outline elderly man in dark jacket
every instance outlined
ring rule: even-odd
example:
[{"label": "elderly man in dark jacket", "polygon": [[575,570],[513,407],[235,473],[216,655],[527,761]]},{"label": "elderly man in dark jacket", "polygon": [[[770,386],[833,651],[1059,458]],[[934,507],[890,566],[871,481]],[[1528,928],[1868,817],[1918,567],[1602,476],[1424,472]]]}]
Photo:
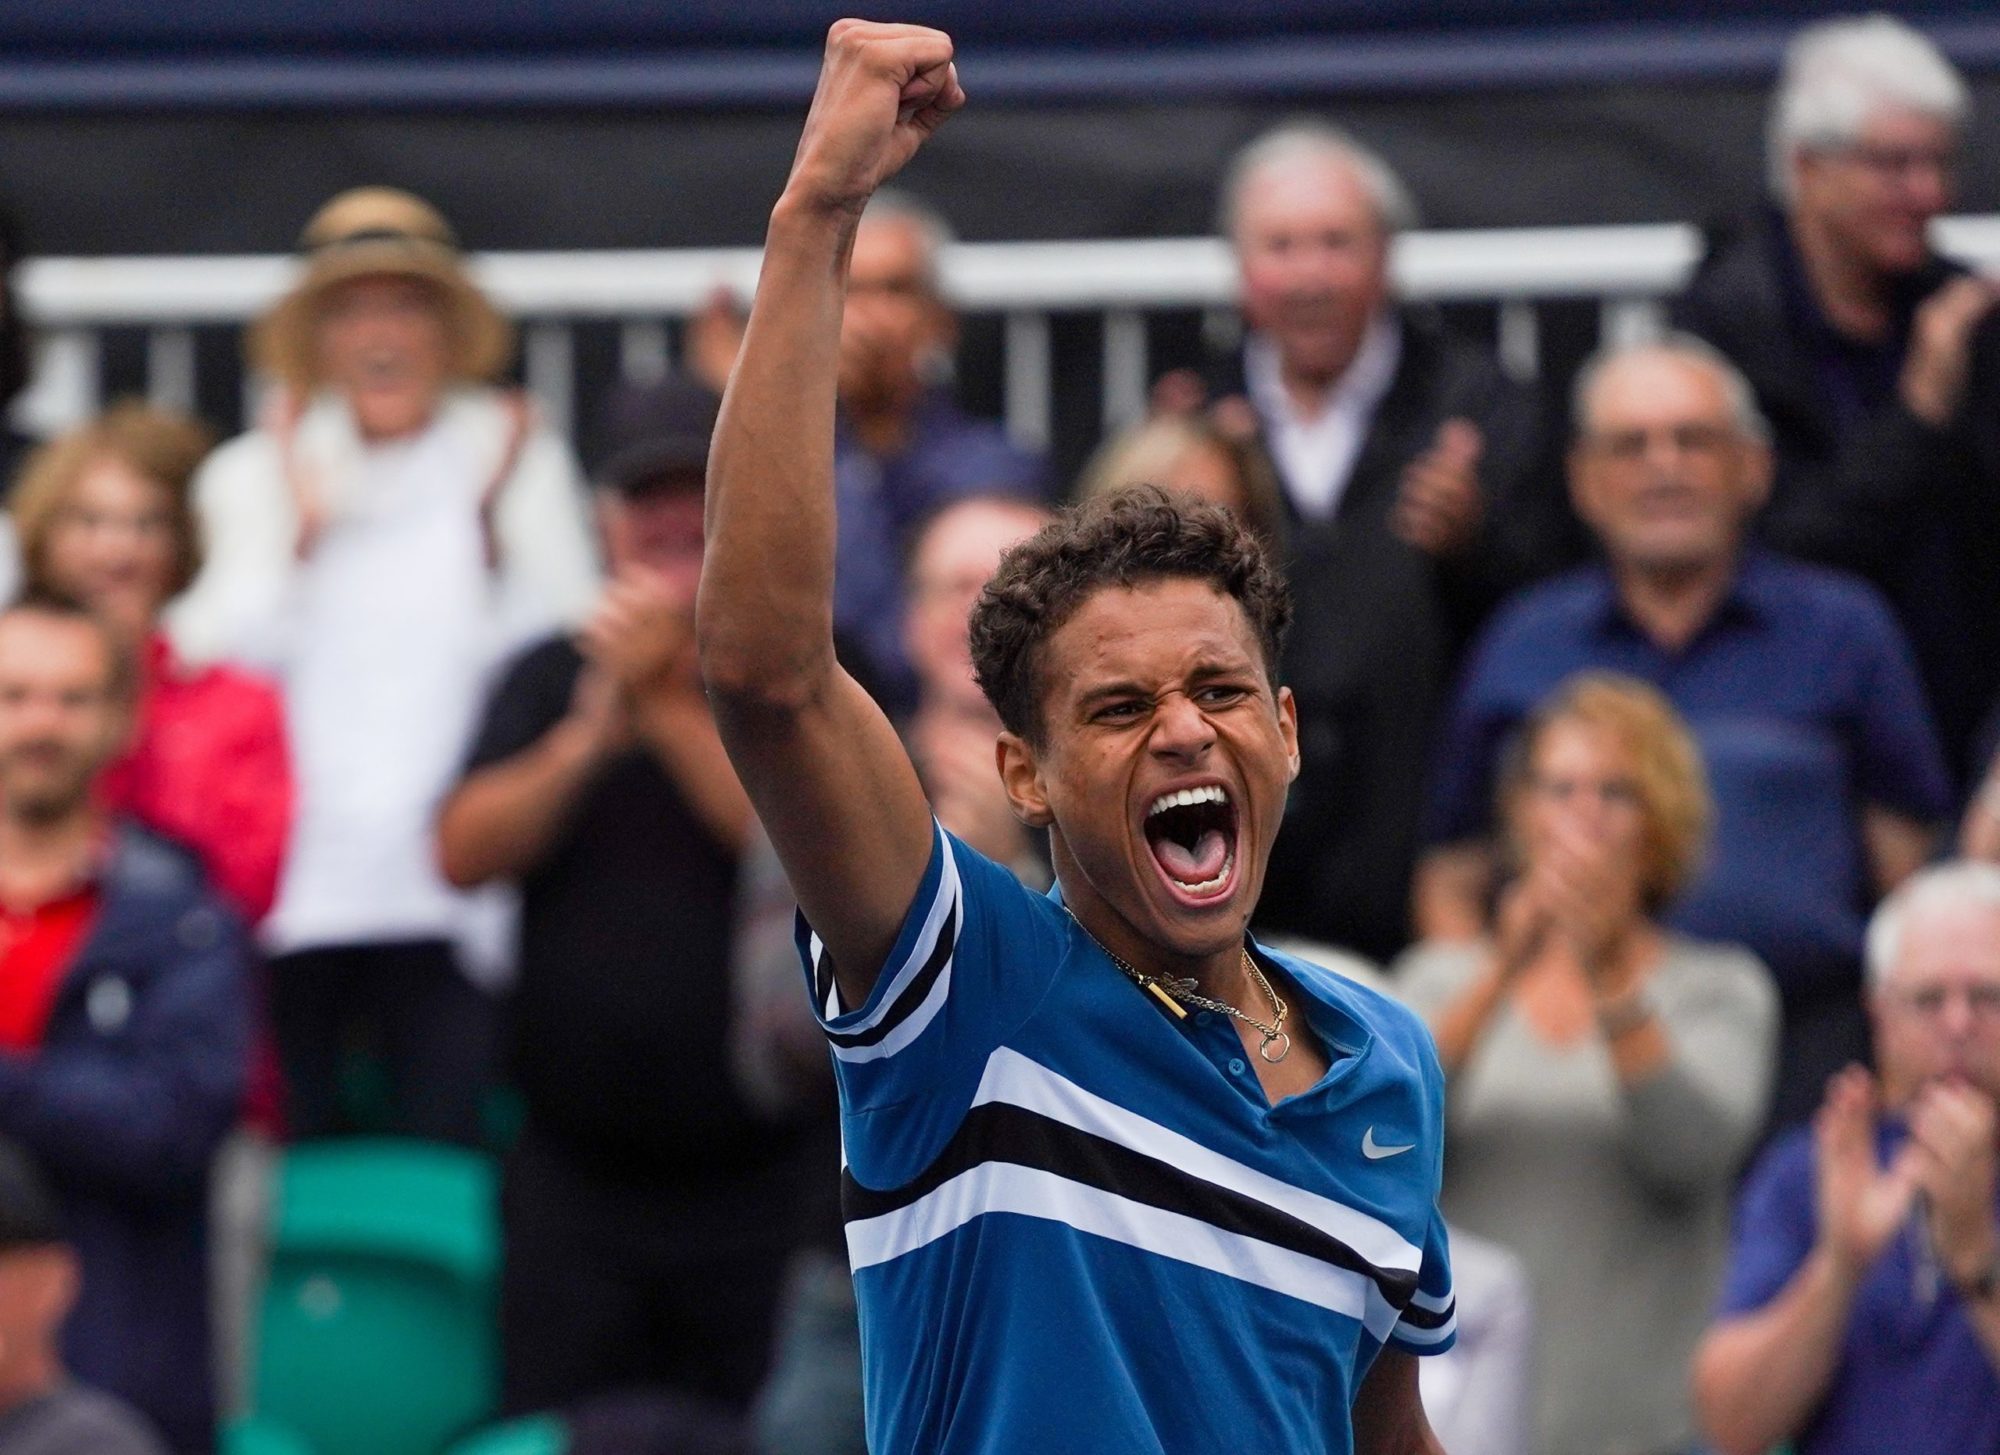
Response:
[{"label": "elderly man in dark jacket", "polygon": [[1574,531],[1532,393],[1504,378],[1490,356],[1447,334],[1431,312],[1395,302],[1389,282],[1389,246],[1414,213],[1402,185],[1380,160],[1335,128],[1294,124],[1266,134],[1239,152],[1225,181],[1221,220],[1238,258],[1248,333],[1243,347],[1206,381],[1220,422],[1258,435],[1281,481],[1288,526],[1288,571],[1296,605],[1283,671],[1298,700],[1302,765],[1262,899],[1263,924],[1387,959],[1408,942],[1410,881],[1428,746],[1465,641],[1504,592],[1562,562]]},{"label": "elderly man in dark jacket", "polygon": [[104,817],[92,804],[95,778],[119,745],[129,704],[132,664],[101,622],[64,602],[31,602],[0,611],[0,1132],[32,1152],[57,1192],[82,1271],[82,1292],[64,1332],[64,1355],[75,1377],[123,1397],[153,1421],[177,1451],[213,1448],[205,1211],[209,1164],[241,1101],[248,1039],[243,932],[206,886],[192,855]]},{"label": "elderly man in dark jacket", "polygon": [[1793,40],[1771,109],[1769,179],[1774,205],[1744,225],[1718,230],[1675,314],[1677,325],[1712,342],[1745,373],[1772,428],[1777,477],[1760,533],[1784,552],[1864,573],[1888,595],[1913,645],[1953,768],[1965,774],[1975,727],[2000,682],[2000,397],[2000,289],[1935,251],[1930,226],[1953,202],[1957,153],[1969,106],[1965,84],[1929,41],[1899,21],[1880,15],[1814,25]]}]

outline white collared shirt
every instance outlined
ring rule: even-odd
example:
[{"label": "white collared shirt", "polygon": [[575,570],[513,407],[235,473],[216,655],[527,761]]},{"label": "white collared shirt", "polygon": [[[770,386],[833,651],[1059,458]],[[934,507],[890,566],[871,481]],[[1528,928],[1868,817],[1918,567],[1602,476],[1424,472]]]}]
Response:
[{"label": "white collared shirt", "polygon": [[1333,517],[1352,475],[1374,414],[1392,382],[1402,355],[1400,326],[1393,311],[1385,308],[1370,323],[1355,356],[1314,417],[1300,417],[1284,385],[1276,342],[1264,334],[1253,334],[1245,343],[1244,370],[1249,398],[1263,424],[1268,445],[1286,493],[1302,517],[1313,522]]}]

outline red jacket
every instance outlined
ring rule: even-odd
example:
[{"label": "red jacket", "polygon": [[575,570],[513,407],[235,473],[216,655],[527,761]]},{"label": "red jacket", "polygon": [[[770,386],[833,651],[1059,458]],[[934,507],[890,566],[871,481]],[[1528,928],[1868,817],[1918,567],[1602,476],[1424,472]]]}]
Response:
[{"label": "red jacket", "polygon": [[293,787],[280,697],[269,683],[229,667],[215,666],[189,671],[176,660],[164,635],[155,634],[145,646],[135,731],[129,750],[103,775],[102,791],[107,808],[129,814],[153,830],[183,843],[197,854],[217,890],[253,924],[264,918],[274,903],[291,821]]}]

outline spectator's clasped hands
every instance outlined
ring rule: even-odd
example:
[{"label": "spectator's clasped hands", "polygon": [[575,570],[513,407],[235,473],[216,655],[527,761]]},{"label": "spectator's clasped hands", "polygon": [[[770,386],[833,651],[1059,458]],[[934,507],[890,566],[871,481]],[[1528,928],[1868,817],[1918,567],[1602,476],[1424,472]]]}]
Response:
[{"label": "spectator's clasped hands", "polygon": [[1876,1153],[1876,1124],[1880,1104],[1873,1076],[1860,1066],[1849,1066],[1832,1078],[1813,1124],[1817,1174],[1818,1249],[1844,1283],[1858,1282],[1907,1219],[1918,1185],[1917,1143],[1905,1143],[1887,1168],[1879,1165]]},{"label": "spectator's clasped hands", "polygon": [[1996,1176],[2000,1176],[2000,1157],[1996,1157],[1996,1109],[1992,1098],[1965,1082],[1947,1079],[1926,1085],[1910,1110],[1909,1125],[1915,1183],[1924,1197],[1932,1245],[1945,1276],[1961,1287],[1982,1276],[2000,1253],[2000,1229],[1995,1216]]},{"label": "spectator's clasped hands", "polygon": [[691,593],[657,574],[641,569],[622,572],[607,588],[581,632],[581,648],[590,665],[608,678],[628,701],[656,691],[700,692],[694,647],[694,604]]},{"label": "spectator's clasped hands", "polygon": [[1595,839],[1571,826],[1556,826],[1539,846],[1525,873],[1501,895],[1496,918],[1496,946],[1501,964],[1511,975],[1532,962],[1554,935],[1561,938],[1597,989],[1614,990],[1600,983],[1624,967],[1620,948],[1641,915],[1635,872],[1618,857],[1607,853]]},{"label": "spectator's clasped hands", "polygon": [[877,188],[900,169],[965,98],[952,63],[953,44],[945,33],[924,27],[847,19],[836,22],[829,32],[823,66],[787,187],[787,196],[810,207],[858,212]]},{"label": "spectator's clasped hands", "polygon": [[1875,1134],[1880,1100],[1872,1076],[1856,1065],[1834,1076],[1814,1124],[1818,1172],[1819,1247],[1843,1281],[1855,1282],[1869,1269],[1921,1201],[1928,1237],[1942,1274],[1961,1286],[1983,1275],[2000,1253],[2000,1229],[1994,1211],[2000,1157],[1996,1157],[1996,1109],[1992,1098],[1962,1081],[1947,1079],[1926,1083],[1908,1109],[1909,1136],[1885,1168],[1877,1163]]}]

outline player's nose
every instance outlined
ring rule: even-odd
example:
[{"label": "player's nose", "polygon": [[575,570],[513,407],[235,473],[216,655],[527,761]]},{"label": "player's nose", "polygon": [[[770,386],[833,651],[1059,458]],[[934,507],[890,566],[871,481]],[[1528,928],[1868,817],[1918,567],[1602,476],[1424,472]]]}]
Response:
[{"label": "player's nose", "polygon": [[1176,692],[1166,694],[1160,701],[1155,712],[1152,749],[1159,754],[1184,758],[1199,758],[1215,741],[1215,730],[1207,716],[1189,696]]}]

